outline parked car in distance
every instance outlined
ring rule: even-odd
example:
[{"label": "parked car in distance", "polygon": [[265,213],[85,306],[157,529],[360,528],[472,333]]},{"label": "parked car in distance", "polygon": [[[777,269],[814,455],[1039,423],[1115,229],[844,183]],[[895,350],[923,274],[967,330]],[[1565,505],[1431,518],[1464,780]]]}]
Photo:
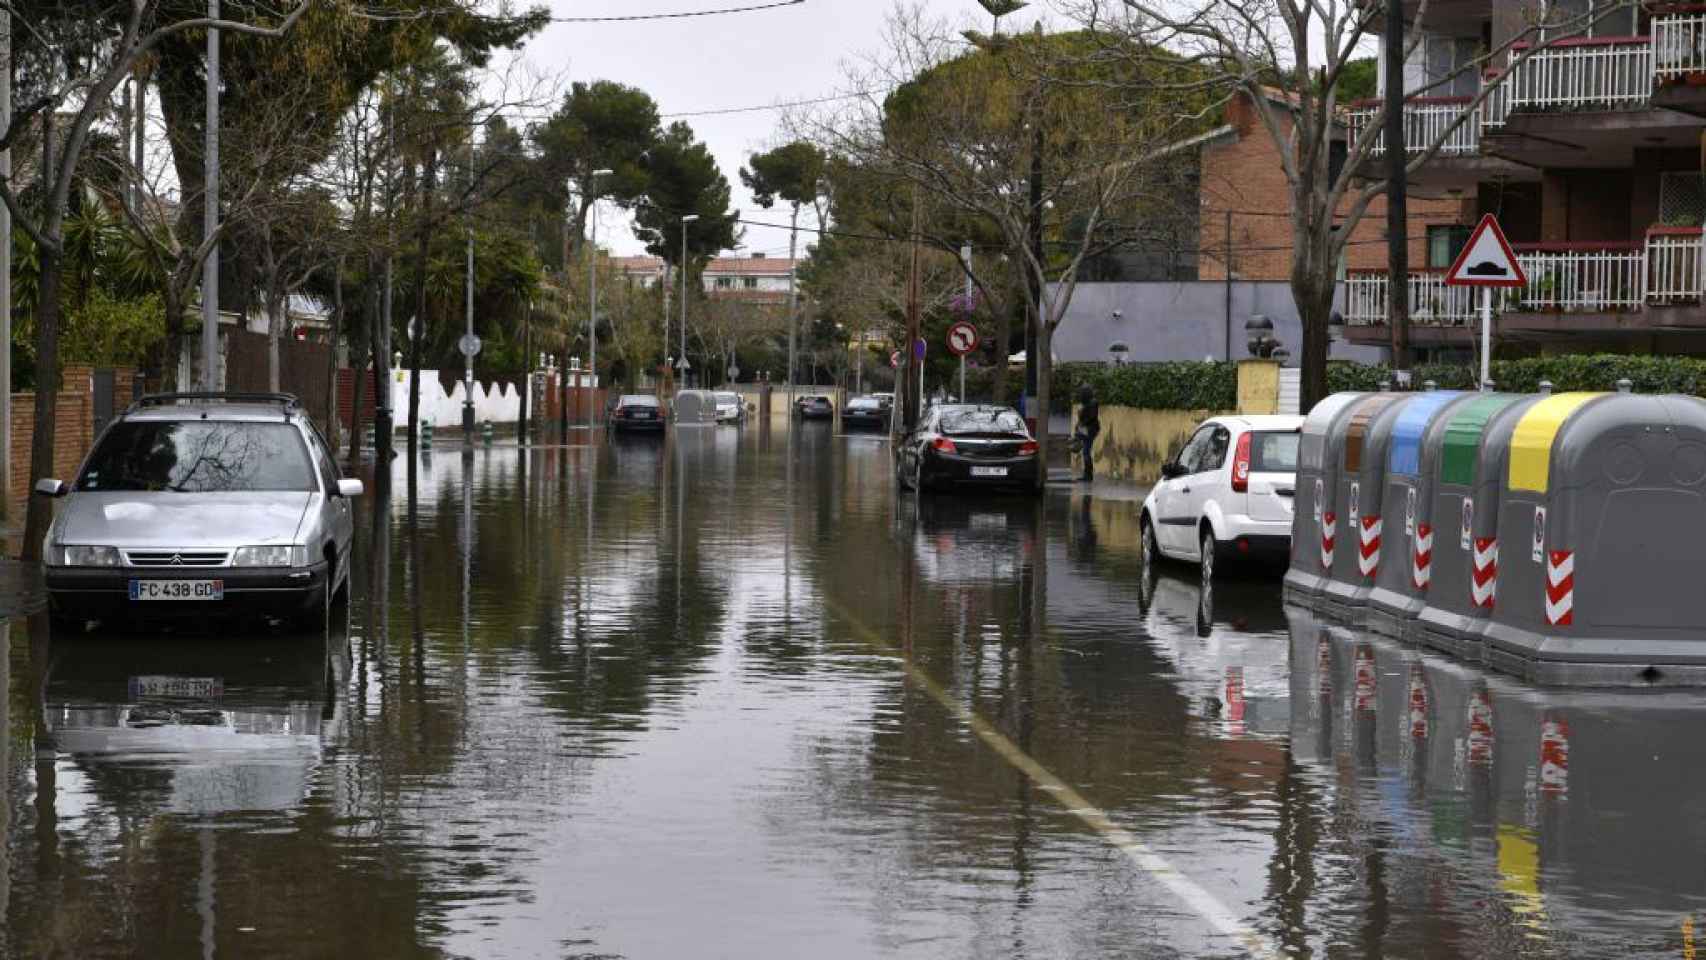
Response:
[{"label": "parked car in distance", "polygon": [[891,392],[877,392],[870,395],[886,408],[892,408],[895,402],[895,394]]},{"label": "parked car in distance", "polygon": [[716,416],[717,423],[742,423],[746,418],[747,414],[746,405],[742,397],[737,393],[729,391],[715,392]]},{"label": "parked car in distance", "polygon": [[829,397],[820,395],[809,395],[800,397],[796,400],[796,415],[803,419],[833,419],[834,413],[833,403]]},{"label": "parked car in distance", "polygon": [[938,404],[927,409],[916,428],[901,441],[896,460],[897,478],[901,486],[921,492],[949,486],[1036,490],[1038,475],[1038,446],[1022,417],[1010,407],[974,404]]},{"label": "parked car in distance", "polygon": [[620,395],[607,420],[611,430],[619,433],[642,432],[662,432],[665,428],[665,420],[661,406],[653,395]]},{"label": "parked car in distance", "polygon": [[1204,421],[1175,456],[1162,467],[1162,475],[1141,507],[1140,533],[1145,561],[1165,557],[1199,564],[1203,578],[1212,579],[1222,561],[1245,559],[1281,560],[1288,558],[1302,416],[1223,416]]},{"label": "parked car in distance", "polygon": [[677,392],[673,401],[671,414],[673,422],[678,425],[712,424],[718,421],[718,402],[715,394],[711,391],[700,389],[684,389]]},{"label": "parked car in distance", "polygon": [[300,628],[325,631],[333,598],[348,589],[353,539],[352,499],[363,495],[362,481],[342,477],[333,453],[294,397],[284,394],[186,393],[144,397],[118,417],[101,433],[73,481],[39,480],[34,493],[65,500],[45,537],[46,576],[51,618],[62,627],[82,629],[90,618],[128,622],[163,615],[202,618],[221,613],[255,613],[285,618]]},{"label": "parked car in distance", "polygon": [[866,430],[887,431],[892,409],[873,396],[861,396],[850,399],[842,413],[842,422],[845,430]]}]

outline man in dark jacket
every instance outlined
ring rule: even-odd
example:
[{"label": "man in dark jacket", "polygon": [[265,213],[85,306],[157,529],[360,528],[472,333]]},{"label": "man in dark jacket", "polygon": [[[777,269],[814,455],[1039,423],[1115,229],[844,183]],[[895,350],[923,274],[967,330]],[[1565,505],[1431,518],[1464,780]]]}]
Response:
[{"label": "man in dark jacket", "polygon": [[1090,385],[1085,384],[1080,387],[1078,398],[1079,407],[1076,433],[1083,462],[1082,482],[1093,482],[1093,450],[1095,441],[1100,431],[1099,404]]}]

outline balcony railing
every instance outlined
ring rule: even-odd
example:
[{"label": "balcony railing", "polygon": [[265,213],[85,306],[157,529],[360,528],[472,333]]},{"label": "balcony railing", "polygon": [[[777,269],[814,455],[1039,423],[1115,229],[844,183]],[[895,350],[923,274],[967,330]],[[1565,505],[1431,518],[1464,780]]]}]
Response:
[{"label": "balcony railing", "polygon": [[[1650,236],[1647,245],[1567,244],[1517,245],[1518,258],[1529,281],[1524,289],[1498,292],[1494,307],[1502,312],[1614,313],[1638,309],[1650,300],[1658,304],[1700,298],[1702,274],[1699,267],[1700,233]],[[1413,271],[1407,283],[1412,323],[1440,327],[1474,322],[1478,297],[1472,288],[1446,286],[1444,270]],[[1385,323],[1391,277],[1384,271],[1351,271],[1345,283],[1345,315],[1348,323],[1361,325]],[[1663,288],[1649,293],[1649,281],[1658,276],[1656,269],[1665,269]],[[1681,264],[1690,241],[1694,245],[1692,267]]]},{"label": "balcony railing", "polygon": [[1698,227],[1655,227],[1649,231],[1646,240],[1647,272],[1647,300],[1656,306],[1687,302],[1700,302],[1703,289],[1703,246],[1702,229]]},{"label": "balcony railing", "polygon": [[[1406,102],[1404,111],[1405,147],[1407,153],[1421,153],[1445,136],[1437,156],[1444,157],[1476,156],[1480,151],[1481,111],[1477,109],[1455,129],[1451,129],[1475,98],[1471,97],[1441,97],[1437,98],[1413,98]],[[1384,127],[1373,126],[1380,112],[1379,102],[1354,104],[1350,111],[1348,122],[1353,143],[1366,134],[1375,138],[1370,150],[1370,156],[1383,156],[1386,146]]]},{"label": "balcony railing", "polygon": [[[1605,38],[1577,38],[1557,40],[1506,71],[1510,111],[1609,110],[1643,107],[1650,101],[1654,85],[1654,44],[1651,36]],[[1517,44],[1512,47],[1513,58],[1526,52],[1527,44]]]},{"label": "balcony railing", "polygon": [[1653,19],[1652,47],[1655,76],[1662,82],[1676,82],[1688,77],[1706,74],[1706,13],[1661,15]]}]

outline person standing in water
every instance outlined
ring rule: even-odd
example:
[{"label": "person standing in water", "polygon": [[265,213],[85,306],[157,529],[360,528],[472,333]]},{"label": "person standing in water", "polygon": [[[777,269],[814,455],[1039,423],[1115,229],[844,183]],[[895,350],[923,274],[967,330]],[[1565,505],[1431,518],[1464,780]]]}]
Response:
[{"label": "person standing in water", "polygon": [[1092,388],[1088,383],[1080,386],[1078,397],[1079,403],[1077,427],[1075,431],[1083,463],[1082,482],[1093,482],[1093,453],[1095,441],[1100,432],[1099,405]]}]

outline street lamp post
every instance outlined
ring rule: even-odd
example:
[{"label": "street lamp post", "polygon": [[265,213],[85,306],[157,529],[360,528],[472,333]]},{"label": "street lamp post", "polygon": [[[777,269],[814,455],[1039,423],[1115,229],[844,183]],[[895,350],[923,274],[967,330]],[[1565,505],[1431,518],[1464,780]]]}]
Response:
[{"label": "street lamp post", "polygon": [[[687,370],[686,361],[688,300],[687,294],[688,254],[688,224],[699,220],[700,216],[696,214],[689,214],[681,217],[682,243],[682,253],[680,266],[681,280],[681,304],[680,361],[683,372]],[[678,388],[686,385],[681,383]]]},{"label": "street lamp post", "polygon": [[[598,308],[596,259],[597,255],[598,202],[597,183],[600,177],[612,175],[613,171],[606,168],[593,171],[590,178],[589,192],[591,197],[591,208],[589,274],[589,289],[590,293],[588,338],[589,348],[589,368],[592,380],[592,395],[595,399],[598,384],[596,339],[597,335],[597,312]],[[589,426],[595,422],[594,404],[589,402],[588,415]]]}]

